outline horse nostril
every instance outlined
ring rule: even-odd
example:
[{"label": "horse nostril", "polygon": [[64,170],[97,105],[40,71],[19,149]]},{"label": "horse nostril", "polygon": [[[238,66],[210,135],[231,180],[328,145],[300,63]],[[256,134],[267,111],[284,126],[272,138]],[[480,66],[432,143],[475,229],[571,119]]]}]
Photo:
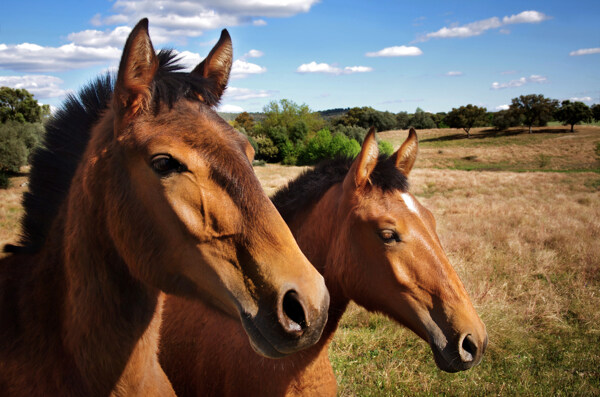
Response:
[{"label": "horse nostril", "polygon": [[303,306],[300,301],[298,294],[293,290],[286,292],[282,301],[280,316],[279,320],[285,331],[289,333],[299,336],[303,333],[307,326],[307,323]]},{"label": "horse nostril", "polygon": [[461,358],[463,362],[468,363],[473,361],[477,355],[478,348],[471,335],[467,334],[463,339],[460,345],[459,349],[459,353]]}]

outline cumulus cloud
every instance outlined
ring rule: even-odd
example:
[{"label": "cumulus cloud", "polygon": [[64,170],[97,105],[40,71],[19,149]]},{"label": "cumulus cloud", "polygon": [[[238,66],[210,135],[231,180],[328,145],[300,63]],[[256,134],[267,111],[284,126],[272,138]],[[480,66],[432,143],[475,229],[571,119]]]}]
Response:
[{"label": "cumulus cloud", "polygon": [[497,90],[502,89],[520,87],[527,84],[532,83],[547,83],[547,78],[543,76],[537,75],[532,75],[528,77],[523,77],[503,83],[495,82],[492,83],[491,89]]},{"label": "cumulus cloud", "polygon": [[301,13],[307,12],[320,0],[290,0],[284,1],[262,0],[190,0],[186,1],[168,0],[157,2],[153,0],[118,0],[114,2],[111,14],[105,16],[95,15],[91,22],[97,26],[102,25],[133,25],[141,18],[148,17],[152,27],[168,38],[177,39],[183,37],[196,37],[202,35],[205,31],[230,26],[235,26],[243,24],[251,24],[255,26],[262,26],[267,24],[263,17],[269,17],[273,18],[288,17]]},{"label": "cumulus cloud", "polygon": [[127,26],[121,26],[111,30],[100,31],[98,30],[86,30],[81,32],[71,33],[67,37],[73,44],[77,45],[97,48],[100,47],[111,47],[122,48],[132,28]]},{"label": "cumulus cloud", "polygon": [[245,110],[241,107],[236,105],[228,104],[223,104],[218,107],[218,111],[220,112],[227,113],[240,113],[244,111]]},{"label": "cumulus cloud", "polygon": [[582,97],[575,97],[569,98],[570,101],[575,102],[592,102],[593,98],[589,96],[586,96]]},{"label": "cumulus cloud", "polygon": [[241,59],[254,58],[259,58],[263,56],[265,54],[261,51],[253,49],[252,49],[241,57],[243,58]]},{"label": "cumulus cloud", "polygon": [[578,56],[596,54],[600,54],[600,47],[596,48],[589,48],[576,50],[569,53],[570,56]]},{"label": "cumulus cloud", "polygon": [[73,43],[68,44],[58,47],[45,47],[29,43],[21,43],[23,44],[12,45],[0,44],[0,69],[11,70],[16,70],[24,72],[43,73],[62,71],[83,68],[112,61],[117,61],[120,57],[121,51],[114,47],[102,47],[96,48],[77,45]]},{"label": "cumulus cloud", "polygon": [[225,92],[224,96],[224,100],[235,101],[240,101],[252,99],[263,98],[269,97],[273,95],[275,91],[263,90],[254,90],[246,88],[233,87],[229,86]]},{"label": "cumulus cloud", "polygon": [[368,57],[391,57],[414,56],[418,56],[423,54],[422,50],[417,47],[413,46],[407,46],[401,45],[403,46],[398,46],[388,47],[378,51],[374,52],[369,52],[365,54]]},{"label": "cumulus cloud", "polygon": [[[506,25],[528,23],[538,23],[551,18],[540,11],[528,10],[515,15],[501,17],[494,17],[462,25],[455,25],[448,27],[444,27],[437,31],[428,33],[418,38],[417,41],[425,41],[436,38],[463,38],[481,35],[485,32],[491,29],[498,29]],[[507,30],[502,33],[508,33]]]},{"label": "cumulus cloud", "polygon": [[297,68],[296,72],[301,74],[314,73],[337,75],[359,73],[371,72],[373,70],[371,67],[363,66],[349,66],[342,68],[325,63],[317,63],[314,61],[307,64],[302,64]]},{"label": "cumulus cloud", "polygon": [[450,71],[446,73],[445,72],[445,76],[453,77],[462,76],[463,74],[463,72],[459,71]]},{"label": "cumulus cloud", "polygon": [[509,105],[508,104],[505,104],[497,106],[495,108],[496,111],[507,110],[509,109]]},{"label": "cumulus cloud", "polygon": [[61,97],[70,92],[59,87],[64,83],[61,79],[54,76],[44,75],[26,75],[24,76],[0,76],[0,86],[5,86],[17,89],[25,89],[34,95],[38,99]]},{"label": "cumulus cloud", "polygon": [[[233,62],[230,77],[234,79],[244,78],[252,75],[265,73],[267,70],[266,68],[256,64],[248,62],[242,59],[238,59]],[[182,51],[177,54],[180,59],[180,62],[189,70],[195,68],[204,58],[197,53],[186,51]]]}]

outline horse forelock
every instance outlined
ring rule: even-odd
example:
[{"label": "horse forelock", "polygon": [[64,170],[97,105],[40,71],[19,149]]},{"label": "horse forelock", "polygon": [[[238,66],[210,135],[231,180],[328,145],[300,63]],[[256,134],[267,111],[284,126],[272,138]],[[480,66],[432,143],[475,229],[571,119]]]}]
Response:
[{"label": "horse forelock", "polygon": [[[42,248],[58,211],[67,195],[76,170],[91,138],[92,129],[106,113],[111,111],[110,105],[116,79],[112,73],[106,73],[82,88],[77,95],[70,94],[46,125],[42,146],[35,151],[32,158],[29,182],[29,191],[24,194],[23,202],[24,214],[21,220],[21,235],[18,245],[5,245],[4,251],[16,253],[36,253]],[[216,106],[219,101],[208,81],[203,77],[182,71],[184,68],[173,50],[162,50],[158,53],[159,67],[152,83],[151,92],[152,111],[157,114],[165,104],[170,109],[178,101],[184,99],[202,102],[209,106]]]},{"label": "horse forelock", "polygon": [[[351,167],[354,160],[350,158],[339,158],[337,159],[323,161],[313,168],[304,172],[298,177],[283,188],[276,192],[272,199],[274,204],[286,222],[290,221],[293,216],[309,208],[314,204],[334,185],[343,181]],[[384,155],[380,155],[374,170],[369,176],[370,186],[380,189],[384,192],[393,191],[407,192],[409,187],[408,180],[406,176],[398,170],[393,159]]]}]

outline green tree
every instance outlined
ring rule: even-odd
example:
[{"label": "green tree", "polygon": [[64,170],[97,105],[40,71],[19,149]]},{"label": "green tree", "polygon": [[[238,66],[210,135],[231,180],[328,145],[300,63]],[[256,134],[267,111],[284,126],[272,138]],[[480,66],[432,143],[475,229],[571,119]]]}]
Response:
[{"label": "green tree", "polygon": [[470,129],[479,126],[485,126],[487,123],[487,109],[470,104],[452,109],[445,118],[445,123],[452,128],[462,128],[467,133],[467,137],[470,138]]},{"label": "green tree", "polygon": [[591,110],[593,115],[594,120],[599,121],[600,121],[600,104],[595,104],[591,106]]},{"label": "green tree", "polygon": [[432,129],[437,127],[431,116],[431,114],[424,111],[420,108],[417,108],[414,114],[410,117],[409,121],[409,125],[417,129]]},{"label": "green tree", "polygon": [[27,122],[32,123],[41,122],[43,114],[49,112],[49,108],[46,104],[44,108],[40,106],[31,93],[24,89],[15,89],[8,87],[0,87],[0,122],[3,123],[8,121]]},{"label": "green tree", "polygon": [[399,129],[407,129],[409,126],[410,117],[407,112],[403,111],[396,114],[396,128]]},{"label": "green tree", "polygon": [[307,104],[299,105],[292,101],[287,99],[283,99],[278,102],[272,101],[262,109],[265,114],[265,118],[261,124],[261,128],[264,130],[277,126],[283,127],[288,131],[292,130],[295,124],[299,121],[303,121],[310,132],[315,132],[323,128],[325,122],[319,114],[311,111]]},{"label": "green tree", "polygon": [[563,122],[564,125],[570,125],[571,127],[570,131],[574,133],[574,125],[584,121],[590,120],[593,116],[592,112],[588,106],[582,102],[577,101],[573,102],[566,100],[561,103],[560,108],[556,110],[555,114],[556,120]]},{"label": "green tree", "polygon": [[558,105],[558,101],[554,99],[546,98],[542,95],[529,94],[531,95],[522,95],[517,98],[513,98],[509,108],[517,114],[519,114],[523,122],[529,129],[529,133],[532,133],[532,126],[545,126],[551,119]]},{"label": "green tree", "polygon": [[501,110],[497,112],[493,113],[492,124],[497,130],[505,130],[510,127],[517,126],[521,124],[520,115],[509,109]]}]

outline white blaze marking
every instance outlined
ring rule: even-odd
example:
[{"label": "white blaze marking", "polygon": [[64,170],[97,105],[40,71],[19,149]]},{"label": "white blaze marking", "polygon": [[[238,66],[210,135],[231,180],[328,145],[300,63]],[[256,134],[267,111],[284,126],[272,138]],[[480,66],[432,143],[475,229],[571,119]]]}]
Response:
[{"label": "white blaze marking", "polygon": [[410,194],[406,193],[402,193],[401,196],[409,210],[414,213],[418,213],[415,202],[414,201]]}]

